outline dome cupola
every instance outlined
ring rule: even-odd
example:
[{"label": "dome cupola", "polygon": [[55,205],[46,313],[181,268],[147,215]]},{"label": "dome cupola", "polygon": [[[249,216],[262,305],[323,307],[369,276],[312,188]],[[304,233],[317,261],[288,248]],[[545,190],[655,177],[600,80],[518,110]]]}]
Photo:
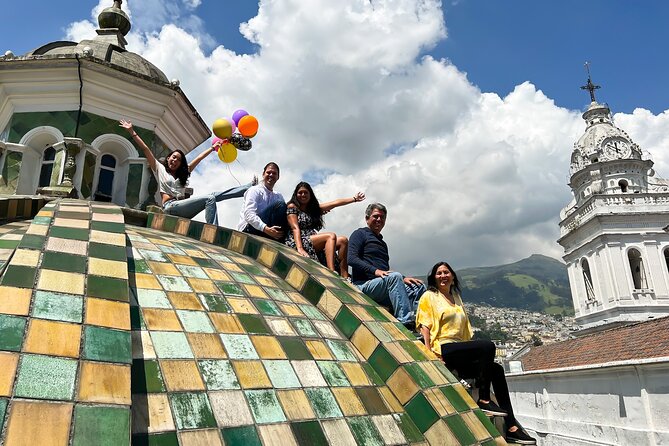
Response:
[{"label": "dome cupola", "polygon": [[114,0],[114,3],[112,7],[106,8],[98,15],[98,21],[100,29],[118,29],[120,33],[124,36],[128,34],[131,28],[131,23],[129,18],[125,12],[121,8],[122,0]]}]

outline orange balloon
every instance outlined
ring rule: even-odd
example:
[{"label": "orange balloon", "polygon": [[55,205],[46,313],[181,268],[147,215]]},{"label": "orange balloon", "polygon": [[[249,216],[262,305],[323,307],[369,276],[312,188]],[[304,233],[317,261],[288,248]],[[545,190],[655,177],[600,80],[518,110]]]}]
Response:
[{"label": "orange balloon", "polygon": [[235,146],[229,143],[220,146],[218,152],[218,156],[221,161],[227,163],[232,163],[237,157],[237,150]]},{"label": "orange balloon", "polygon": [[212,129],[215,135],[220,138],[223,139],[229,138],[232,134],[234,130],[231,123],[228,119],[222,118],[218,118],[220,119],[215,120],[213,124]]},{"label": "orange balloon", "polygon": [[254,137],[257,133],[259,125],[258,121],[254,116],[250,115],[246,115],[240,119],[238,125],[238,129],[241,134],[245,137],[250,138]]}]

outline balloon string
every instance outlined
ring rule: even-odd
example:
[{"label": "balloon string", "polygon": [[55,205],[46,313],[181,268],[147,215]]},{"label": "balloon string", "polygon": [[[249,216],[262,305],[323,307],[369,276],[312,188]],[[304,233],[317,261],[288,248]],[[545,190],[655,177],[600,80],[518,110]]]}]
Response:
[{"label": "balloon string", "polygon": [[226,165],[230,174],[237,183],[241,186],[241,183],[235,176],[232,172],[231,168],[229,163],[226,163]]}]

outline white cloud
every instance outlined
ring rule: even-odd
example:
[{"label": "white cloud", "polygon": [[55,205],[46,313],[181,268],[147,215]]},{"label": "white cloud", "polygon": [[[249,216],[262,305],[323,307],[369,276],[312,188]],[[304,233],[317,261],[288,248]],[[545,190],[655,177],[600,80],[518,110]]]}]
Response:
[{"label": "white cloud", "polygon": [[[571,198],[568,186],[569,160],[573,144],[585,127],[579,113],[561,108],[529,82],[518,86],[506,97],[481,92],[450,62],[429,57],[428,50],[447,34],[438,0],[282,0],[261,0],[257,16],[239,27],[242,34],[260,47],[255,55],[239,55],[221,46],[208,53],[203,24],[184,27],[184,20],[173,20],[173,14],[198,20],[183,2],[154,0],[132,3],[133,28],[128,49],[142,54],[162,69],[169,78],[180,78],[182,87],[207,123],[243,107],[258,117],[261,127],[252,151],[239,154],[240,164],[222,165],[214,156],[203,162],[191,179],[197,194],[234,186],[227,167],[243,184],[269,160],[277,161],[283,170],[277,187],[288,199],[295,185],[303,176],[333,171],[315,190],[322,201],[365,191],[369,200],[335,210],[326,217],[327,229],[346,234],[363,224],[364,205],[376,200],[389,206],[389,219],[383,234],[390,245],[392,265],[401,272],[422,273],[436,260],[447,259],[457,267],[498,264],[538,253],[559,257],[557,213]],[[669,171],[669,161],[659,149],[668,146],[669,113],[655,116],[641,109],[630,115],[616,115],[616,120],[645,150],[652,150],[660,173]],[[241,202],[236,200],[219,204],[220,223],[235,227]]]}]

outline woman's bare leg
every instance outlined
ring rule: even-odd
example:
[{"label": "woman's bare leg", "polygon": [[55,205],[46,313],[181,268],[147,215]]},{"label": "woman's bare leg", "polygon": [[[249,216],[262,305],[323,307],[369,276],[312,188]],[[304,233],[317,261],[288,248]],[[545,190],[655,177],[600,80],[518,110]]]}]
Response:
[{"label": "woman's bare leg", "polygon": [[336,234],[329,232],[319,233],[311,236],[310,239],[314,248],[317,252],[320,251],[324,251],[325,254],[327,267],[333,271],[335,270],[334,261],[336,242]]},{"label": "woman's bare leg", "polygon": [[336,245],[339,261],[340,270],[340,274],[342,278],[349,278],[347,259],[348,241],[347,237],[343,236],[336,236]]}]

